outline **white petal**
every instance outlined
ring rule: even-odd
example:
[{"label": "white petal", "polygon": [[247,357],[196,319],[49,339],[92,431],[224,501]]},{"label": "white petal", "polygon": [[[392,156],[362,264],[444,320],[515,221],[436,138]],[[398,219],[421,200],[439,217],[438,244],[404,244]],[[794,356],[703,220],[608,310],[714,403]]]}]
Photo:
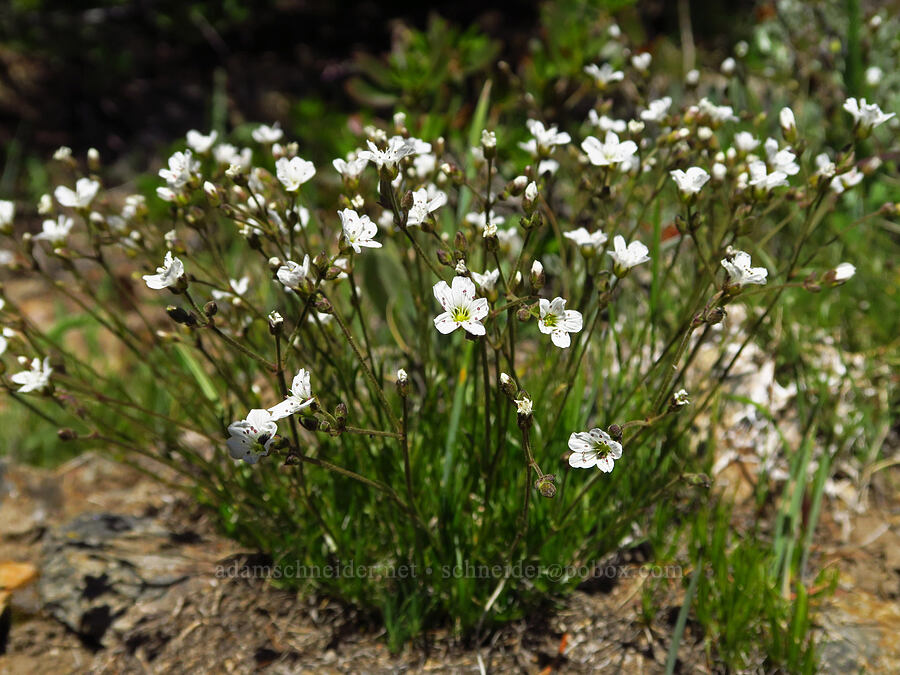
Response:
[{"label": "white petal", "polygon": [[449,334],[458,328],[460,324],[453,320],[452,316],[449,312],[445,312],[434,318],[434,324],[438,331],[443,334]]}]

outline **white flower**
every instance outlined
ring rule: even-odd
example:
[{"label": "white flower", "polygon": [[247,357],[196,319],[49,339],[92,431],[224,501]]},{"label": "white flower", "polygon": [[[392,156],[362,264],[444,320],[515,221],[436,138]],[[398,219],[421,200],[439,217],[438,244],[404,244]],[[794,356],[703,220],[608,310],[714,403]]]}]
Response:
[{"label": "white flower", "polygon": [[591,468],[596,466],[602,471],[608,473],[613,470],[614,462],[622,456],[622,445],[610,437],[608,433],[598,428],[594,428],[588,432],[575,432],[570,435],[568,442],[568,446],[571,451],[569,458],[569,464],[574,468]]},{"label": "white flower", "polygon": [[588,114],[588,119],[591,125],[597,127],[604,132],[609,131],[613,131],[619,134],[624,133],[628,128],[628,123],[624,120],[614,119],[604,115],[598,115],[595,109],[591,109]]},{"label": "white flower", "polygon": [[229,284],[230,290],[226,291],[222,291],[215,289],[211,290],[212,298],[218,301],[228,300],[235,296],[243,296],[248,289],[250,280],[248,276],[244,276],[240,280],[230,279]]},{"label": "white flower", "polygon": [[681,407],[689,404],[689,396],[688,392],[684,389],[680,389],[673,394],[673,402],[675,406]]},{"label": "white flower", "polygon": [[283,131],[281,130],[278,121],[274,125],[270,126],[266,125],[262,125],[253,130],[252,137],[256,142],[263,144],[269,144],[274,143],[281,139],[283,135]]},{"label": "white flower", "polygon": [[833,278],[835,282],[842,283],[848,280],[854,276],[856,269],[854,265],[850,263],[845,262],[838,265],[833,271]]},{"label": "white flower", "polygon": [[869,86],[877,86],[881,82],[883,75],[882,69],[877,66],[871,66],[866,69],[864,75],[866,82]]},{"label": "white flower", "polygon": [[241,459],[250,464],[256,464],[261,456],[268,456],[274,436],[277,432],[277,425],[267,410],[259,409],[252,409],[246,419],[234,422],[227,427],[230,437],[226,442],[230,456],[234,459]]},{"label": "white flower", "polygon": [[429,200],[428,192],[425,188],[421,188],[413,193],[413,203],[408,212],[407,226],[421,225],[430,213],[444,205],[447,201],[447,195],[441,191],[437,191],[434,197]]},{"label": "white flower", "polygon": [[416,153],[417,150],[416,139],[406,139],[400,136],[393,136],[388,142],[388,147],[384,150],[380,150],[371,140],[367,140],[368,150],[360,151],[357,155],[359,159],[363,159],[375,163],[379,169],[383,167],[392,168],[403,158]]},{"label": "white flower", "polygon": [[470,272],[471,277],[485,293],[493,291],[499,278],[499,269],[493,269],[482,274],[475,272]]},{"label": "white flower", "polygon": [[404,383],[408,381],[408,375],[404,368],[399,368],[396,375],[398,383]]},{"label": "white flower", "polygon": [[841,194],[846,190],[858,184],[863,180],[864,174],[855,167],[848,171],[835,177],[830,184],[831,189],[837,194]]},{"label": "white flower", "polygon": [[70,147],[66,146],[61,146],[53,153],[53,159],[59,161],[64,161],[70,159],[72,155],[72,151]]},{"label": "white flower", "polygon": [[699,113],[707,117],[712,121],[716,122],[737,121],[738,117],[734,115],[733,109],[729,106],[717,106],[704,97],[698,103],[696,108]]},{"label": "white flower", "polygon": [[271,416],[272,420],[276,421],[289,416],[310,405],[314,399],[311,392],[310,377],[310,373],[306,369],[301,369],[293,379],[290,394],[284,401],[268,409]]},{"label": "white flower", "polygon": [[759,161],[755,161],[750,163],[748,167],[749,173],[749,185],[761,189],[765,191],[769,191],[775,187],[784,186],[788,186],[787,176],[785,173],[777,170],[769,173],[765,162]]},{"label": "white flower", "polygon": [[187,132],[186,138],[188,146],[195,152],[199,154],[204,154],[209,151],[215,142],[218,136],[217,131],[211,131],[207,136],[198,131],[192,129]]},{"label": "white flower", "polygon": [[759,140],[754,137],[753,134],[747,131],[742,131],[735,134],[734,139],[734,144],[739,151],[746,153],[752,152],[759,144]]},{"label": "white flower", "polygon": [[[486,214],[483,212],[470,212],[465,217],[465,221],[470,224],[475,226],[479,229],[485,229],[486,225]],[[494,230],[505,222],[505,218],[493,212],[491,212],[490,225],[493,226]]]},{"label": "white flower", "polygon": [[483,148],[492,149],[496,148],[497,142],[495,132],[490,131],[486,130],[482,130],[481,137],[481,144]]},{"label": "white flower", "polygon": [[42,226],[42,232],[35,235],[34,240],[45,240],[54,245],[57,245],[65,243],[74,224],[74,219],[61,214],[56,221],[49,219],[43,221]]},{"label": "white flower", "polygon": [[361,253],[361,247],[380,248],[382,244],[372,239],[377,233],[377,225],[366,215],[361,216],[355,211],[351,209],[343,209],[337,213],[342,221],[343,235],[349,245],[353,248],[356,253]]},{"label": "white flower", "polygon": [[731,259],[726,258],[721,261],[721,265],[727,270],[731,283],[741,286],[749,284],[765,285],[768,273],[766,268],[762,267],[751,268],[751,258],[749,254],[743,251],[735,251]]},{"label": "white flower", "polygon": [[676,183],[680,192],[684,195],[693,195],[698,193],[705,184],[709,181],[710,177],[709,173],[701,167],[689,167],[687,171],[677,170],[670,171],[670,175]]},{"label": "white flower", "polygon": [[417,177],[423,179],[433,173],[437,166],[437,156],[431,153],[424,153],[414,157],[413,162],[413,166]]},{"label": "white flower", "polygon": [[613,82],[624,80],[624,72],[614,70],[608,63],[604,63],[601,67],[595,64],[591,64],[584,67],[584,72],[592,77],[599,86],[604,87]]},{"label": "white flower", "polygon": [[277,279],[282,283],[286,290],[288,290],[299,287],[302,282],[309,276],[310,270],[310,260],[309,255],[305,255],[302,265],[289,260],[279,267],[276,273]]},{"label": "white flower", "polygon": [[576,333],[581,331],[583,326],[583,317],[579,311],[565,309],[566,300],[558,297],[551,301],[544,299],[539,300],[540,317],[538,321],[538,326],[541,333],[550,335],[553,344],[561,348],[568,348],[572,342],[569,333]]},{"label": "white flower", "polygon": [[14,254],[12,252],[5,249],[0,249],[0,267],[8,266],[12,264],[15,258]]},{"label": "white flower", "polygon": [[5,200],[0,200],[0,228],[6,227],[12,224],[15,213],[15,204],[13,201]]},{"label": "white flower", "polygon": [[293,192],[298,190],[300,186],[312,178],[315,174],[316,170],[312,162],[303,159],[299,157],[294,157],[290,159],[283,157],[276,161],[276,174],[278,179],[288,192]]},{"label": "white flower", "polygon": [[74,191],[66,186],[59,186],[54,190],[54,195],[59,203],[62,207],[81,208],[87,208],[93,200],[97,193],[100,187],[100,182],[83,177],[77,180]]},{"label": "white flower", "polygon": [[648,69],[652,60],[652,55],[648,52],[644,52],[631,57],[631,63],[636,69],[644,71]]},{"label": "white flower", "polygon": [[657,100],[650,101],[647,109],[640,113],[640,118],[645,121],[649,121],[660,122],[665,118],[671,105],[672,101],[671,97],[667,96]]},{"label": "white flower", "polygon": [[736,67],[736,63],[735,59],[731,57],[727,57],[720,65],[720,69],[722,73],[729,76],[734,73]]},{"label": "white flower", "polygon": [[30,370],[17,373],[11,376],[11,381],[19,386],[18,393],[28,393],[34,391],[39,391],[43,389],[48,385],[50,377],[53,371],[49,364],[49,358],[44,358],[43,362],[38,358],[34,358],[31,364]]},{"label": "white flower", "polygon": [[848,98],[843,105],[844,110],[851,114],[857,124],[863,129],[868,131],[876,127],[895,116],[895,113],[885,114],[876,103],[868,104],[865,98],[858,100],[855,98]]},{"label": "white flower", "polygon": [[613,259],[617,267],[621,267],[623,271],[650,260],[650,257],[646,254],[650,251],[644,244],[636,240],[626,246],[625,239],[621,235],[617,235],[614,239],[614,251],[607,252]]},{"label": "white flower", "polygon": [[488,300],[484,298],[475,298],[475,285],[469,278],[458,276],[452,280],[452,287],[442,280],[434,285],[433,290],[435,297],[445,311],[434,319],[435,326],[440,333],[447,334],[461,327],[473,335],[485,335],[485,326],[480,322],[488,315]]},{"label": "white flower", "polygon": [[346,161],[339,158],[333,160],[332,164],[336,171],[342,176],[346,178],[353,179],[358,178],[368,164],[368,159],[356,157],[352,159],[348,157]]},{"label": "white flower", "polygon": [[789,176],[796,175],[800,169],[799,165],[794,161],[796,156],[789,148],[779,150],[778,142],[773,138],[768,138],[764,144],[768,162],[775,171],[779,171]]},{"label": "white flower", "polygon": [[533,180],[527,184],[524,192],[524,196],[527,201],[533,202],[537,199],[538,195],[538,189],[536,184]]},{"label": "white flower", "polygon": [[252,160],[252,150],[249,148],[244,148],[239,151],[235,146],[225,143],[217,145],[213,148],[213,156],[218,163],[230,168],[233,164],[238,167],[238,171],[248,169]]},{"label": "white flower", "polygon": [[830,178],[834,177],[836,170],[836,166],[831,160],[828,154],[823,152],[816,156],[814,160],[817,168],[816,174],[823,177]]},{"label": "white flower", "polygon": [[685,75],[685,83],[690,86],[695,86],[699,83],[700,75],[699,70],[695,69],[690,69]]},{"label": "white flower", "polygon": [[531,416],[533,412],[533,401],[529,398],[527,396],[523,396],[523,398],[514,400],[517,407],[517,414],[525,416]]},{"label": "white flower", "polygon": [[169,287],[175,287],[183,276],[184,270],[182,261],[172,255],[171,251],[168,251],[165,256],[163,267],[157,267],[157,274],[153,275],[143,275],[142,278],[150,289],[159,290]]},{"label": "white flower", "polygon": [[164,201],[168,202],[172,202],[176,200],[177,195],[171,188],[165,187],[157,187],[156,192],[157,196]]},{"label": "white flower", "polygon": [[581,145],[582,150],[586,153],[591,164],[598,166],[607,166],[623,162],[628,159],[637,152],[637,146],[631,139],[620,143],[617,135],[612,131],[608,131],[603,142],[592,136],[585,138]]},{"label": "white flower", "polygon": [[[0,332],[0,357],[5,353],[8,346],[8,339],[13,337],[15,334],[13,330],[9,328],[3,328]],[[0,311],[2,309],[4,302],[1,298],[0,301]]]},{"label": "white flower", "polygon": [[724,180],[727,174],[727,168],[725,164],[719,162],[715,162],[712,167],[711,171],[713,179],[720,182]]},{"label": "white flower", "polygon": [[554,146],[567,144],[571,142],[571,138],[569,134],[564,132],[559,132],[557,126],[545,127],[543,123],[537,120],[530,119],[525,123],[534,138],[526,142],[520,142],[519,146],[531,154],[536,157],[547,155]]},{"label": "white flower", "polygon": [[160,169],[158,175],[166,181],[169,187],[174,190],[181,189],[190,179],[195,166],[192,160],[192,155],[190,149],[183,152],[176,152],[168,159],[168,168]]},{"label": "white flower", "polygon": [[578,246],[589,248],[598,249],[607,242],[608,238],[602,231],[598,231],[591,233],[584,227],[580,227],[577,229],[563,234],[563,236],[571,240]]}]

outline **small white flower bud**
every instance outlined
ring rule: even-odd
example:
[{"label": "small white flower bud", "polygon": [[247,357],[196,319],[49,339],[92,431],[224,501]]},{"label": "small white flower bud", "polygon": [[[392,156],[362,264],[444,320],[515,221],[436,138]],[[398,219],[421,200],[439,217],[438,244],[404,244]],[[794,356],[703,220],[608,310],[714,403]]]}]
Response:
[{"label": "small white flower bud", "polygon": [[45,193],[41,197],[38,204],[38,213],[41,215],[49,215],[53,210],[53,203],[52,199],[50,195]]},{"label": "small white flower bud", "polygon": [[400,383],[404,383],[408,381],[408,375],[404,368],[400,368],[397,372],[397,381]]},{"label": "small white flower bud", "polygon": [[630,120],[628,123],[628,131],[633,135],[638,135],[642,133],[645,127],[645,122],[638,120]]},{"label": "small white flower bud", "polygon": [[532,202],[537,199],[538,194],[538,190],[535,182],[531,181],[525,189],[525,198]]},{"label": "small white flower bud", "polygon": [[685,83],[690,86],[696,86],[699,82],[700,74],[698,69],[692,69],[686,73],[685,78]]},{"label": "small white flower bud", "polygon": [[71,148],[67,146],[61,146],[53,153],[53,159],[59,161],[65,161],[71,158],[72,154]]},{"label": "small white flower bud", "polygon": [[356,194],[351,201],[351,204],[355,210],[361,210],[365,205],[365,201],[362,195]]},{"label": "small white flower bud", "polygon": [[405,112],[396,112],[393,116],[393,124],[397,129],[401,129],[405,127],[406,123],[407,116]]},{"label": "small white flower bud", "polygon": [[736,67],[736,63],[734,58],[728,56],[722,63],[720,67],[722,73],[729,76],[733,74]]}]

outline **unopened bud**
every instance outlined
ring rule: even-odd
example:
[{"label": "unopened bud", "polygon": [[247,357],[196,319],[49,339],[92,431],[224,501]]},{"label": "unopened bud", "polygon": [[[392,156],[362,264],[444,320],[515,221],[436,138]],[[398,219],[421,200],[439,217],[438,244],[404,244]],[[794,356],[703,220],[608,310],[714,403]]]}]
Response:
[{"label": "unopened bud", "polygon": [[317,311],[323,314],[333,314],[333,307],[329,300],[325,297],[321,297],[316,300],[315,307]]},{"label": "unopened bud", "polygon": [[275,335],[280,335],[283,331],[284,318],[276,311],[272,311],[267,318],[268,321],[270,334]]},{"label": "unopened bud", "polygon": [[546,281],[543,266],[539,260],[535,260],[532,265],[531,270],[531,286],[536,291],[540,290],[544,286]]},{"label": "unopened bud", "polygon": [[177,323],[185,325],[192,325],[196,324],[196,319],[192,319],[192,315],[180,307],[170,305],[166,307],[166,312],[172,320],[173,320]]},{"label": "unopened bud", "polygon": [[556,495],[557,489],[555,483],[555,475],[551,474],[546,474],[535,481],[535,487],[542,496],[546,498],[552,498]]},{"label": "unopened bud", "polygon": [[62,428],[57,431],[58,438],[62,441],[72,441],[77,440],[79,436],[77,432],[70,428]]},{"label": "unopened bud", "polygon": [[319,421],[316,417],[308,416],[303,416],[300,420],[301,425],[306,429],[310,431],[314,431],[318,430],[319,426]]},{"label": "unopened bud", "polygon": [[500,378],[500,389],[510,400],[514,400],[518,394],[518,388],[514,380],[510,376],[505,373],[501,373]]},{"label": "unopened bud", "polygon": [[217,302],[213,301],[208,301],[204,306],[204,314],[208,317],[212,317],[217,314],[218,310]]},{"label": "unopened bud", "polygon": [[621,426],[617,424],[613,424],[608,427],[608,432],[611,438],[616,441],[620,442],[622,438],[623,430]]}]

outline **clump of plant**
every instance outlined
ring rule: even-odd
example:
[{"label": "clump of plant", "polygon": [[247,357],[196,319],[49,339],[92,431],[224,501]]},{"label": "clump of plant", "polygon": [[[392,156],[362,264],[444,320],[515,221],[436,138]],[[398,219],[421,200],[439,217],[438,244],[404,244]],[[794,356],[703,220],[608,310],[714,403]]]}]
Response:
[{"label": "clump of plant", "polygon": [[[330,593],[381,613],[392,647],[440,622],[466,634],[521,615],[580,583],[656,504],[703,489],[689,439],[692,422],[714,402],[746,344],[765,339],[772,312],[787,291],[829,291],[853,278],[853,264],[818,264],[817,228],[855,186],[880,168],[855,149],[878,143],[877,128],[894,117],[869,101],[848,98],[845,147],[829,155],[787,107],[752,116],[729,105],[719,73],[692,73],[680,99],[654,91],[650,54],[632,54],[617,32],[609,63],[585,63],[583,87],[595,98],[585,120],[495,117],[486,86],[475,109],[466,145],[419,135],[418,120],[399,111],[388,125],[367,127],[358,147],[329,167],[314,166],[277,126],[256,128],[252,147],[238,148],[216,134],[192,131],[159,174],[167,218],[151,217],[146,198],[104,186],[99,157],[91,152],[84,164],[62,148],[55,160],[59,186],[38,203],[42,231],[10,237],[0,260],[18,276],[37,280],[111,339],[99,354],[79,339],[80,325],[61,335],[45,327],[20,302],[11,279],[2,294],[4,387],[10,397],[60,425],[60,438],[99,448],[192,490],[200,501],[217,511],[227,532],[276,556],[271,576]],[[714,329],[742,304],[742,341],[716,341]],[[0,225],[10,235],[17,205],[2,203]],[[713,343],[719,358],[699,363],[700,346]],[[857,222],[894,212],[892,205]]]}]

